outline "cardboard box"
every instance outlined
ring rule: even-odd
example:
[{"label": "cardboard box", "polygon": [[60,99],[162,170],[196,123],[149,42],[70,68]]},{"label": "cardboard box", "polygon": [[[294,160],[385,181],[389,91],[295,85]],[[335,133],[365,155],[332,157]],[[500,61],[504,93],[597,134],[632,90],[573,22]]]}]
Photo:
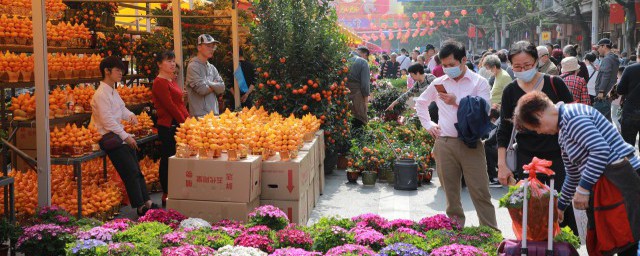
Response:
[{"label": "cardboard box", "polygon": [[169,178],[168,176],[169,198],[173,199],[211,201],[224,202],[238,202],[247,203],[252,201],[260,196],[261,188],[261,168],[262,160],[261,156],[249,156],[245,159],[237,161],[227,161],[227,157],[225,153],[219,159],[187,159],[172,157],[169,160]]},{"label": "cardboard box", "polygon": [[35,150],[37,147],[36,131],[35,128],[31,128],[23,127],[25,128],[20,128],[16,131],[15,140],[16,144],[15,142],[16,147],[20,149]]},{"label": "cardboard box", "polygon": [[260,200],[256,199],[247,203],[223,202],[208,201],[182,200],[168,198],[167,201],[167,209],[174,209],[189,217],[201,218],[211,222],[216,222],[225,219],[234,220],[244,222],[248,221],[248,214],[260,205]]},{"label": "cardboard box", "polygon": [[311,173],[313,169],[312,163],[313,157],[301,151],[296,159],[292,159],[284,162],[280,161],[279,156],[272,157],[271,159],[262,162],[262,176],[261,199],[276,200],[287,200],[294,201],[301,200],[302,196],[306,191],[309,186],[310,182]]},{"label": "cardboard box", "polygon": [[[314,193],[314,189],[312,184],[309,188],[308,188],[306,193],[307,199],[307,210],[309,214],[312,212],[315,207]],[[311,183],[313,184],[313,182]]]},{"label": "cardboard box", "polygon": [[306,194],[303,194],[300,200],[293,201],[281,200],[260,200],[260,205],[272,205],[279,208],[286,213],[291,223],[296,223],[302,225],[306,225],[309,217],[309,213],[307,207],[307,200]]},{"label": "cardboard box", "polygon": [[[307,152],[308,156],[313,158],[312,159],[312,166],[317,166],[319,163],[318,144],[318,140],[315,136],[313,141],[308,143],[305,143],[302,149],[300,149],[300,152]],[[316,174],[317,173],[312,171],[309,179],[310,183],[309,185],[311,186],[311,182],[316,175]]]},{"label": "cardboard box", "polygon": [[[22,171],[27,170],[32,168],[21,158],[21,157],[16,154],[12,154],[15,156],[16,161],[14,166],[13,167],[17,170]],[[35,159],[37,154],[37,150],[32,150],[22,149],[23,152],[28,155]]]},{"label": "cardboard box", "polygon": [[320,194],[320,178],[318,177],[317,176],[314,180],[314,200],[314,207],[318,205]]}]

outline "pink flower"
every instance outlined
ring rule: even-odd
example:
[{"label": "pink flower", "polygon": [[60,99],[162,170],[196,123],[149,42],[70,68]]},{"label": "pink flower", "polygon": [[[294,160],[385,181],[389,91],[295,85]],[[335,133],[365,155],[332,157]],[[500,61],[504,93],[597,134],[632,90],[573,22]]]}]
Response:
[{"label": "pink flower", "polygon": [[433,250],[430,255],[435,256],[487,256],[488,254],[483,252],[479,249],[477,247],[465,245],[457,244],[453,244],[445,246]]},{"label": "pink flower", "polygon": [[456,230],[460,229],[459,225],[454,221],[443,214],[439,214],[431,217],[427,217],[420,220],[419,224],[422,229],[422,231],[427,231],[437,229],[444,229],[451,230],[456,229]]},{"label": "pink flower", "polygon": [[370,213],[366,213],[368,214],[364,214],[356,216],[352,218],[352,221],[357,222],[356,224],[359,226],[364,225],[368,226],[378,231],[382,231],[391,227],[388,220],[376,214]]},{"label": "pink flower", "polygon": [[272,246],[273,242],[269,237],[263,235],[255,234],[242,234],[234,240],[234,245],[238,246],[251,247],[256,248],[269,253],[274,251]]},{"label": "pink flower", "polygon": [[310,249],[313,243],[313,240],[310,235],[301,230],[288,228],[277,232],[276,236],[281,247],[294,247],[299,248]]},{"label": "pink flower", "polygon": [[103,228],[106,228],[115,229],[119,231],[123,231],[129,228],[130,224],[132,224],[132,221],[128,219],[124,218],[120,218],[122,219],[115,219],[102,225]]},{"label": "pink flower", "polygon": [[160,209],[151,209],[143,216],[138,219],[139,222],[159,222],[168,225],[174,229],[178,228],[181,221],[187,219],[187,217],[180,213],[172,209],[168,210]]}]

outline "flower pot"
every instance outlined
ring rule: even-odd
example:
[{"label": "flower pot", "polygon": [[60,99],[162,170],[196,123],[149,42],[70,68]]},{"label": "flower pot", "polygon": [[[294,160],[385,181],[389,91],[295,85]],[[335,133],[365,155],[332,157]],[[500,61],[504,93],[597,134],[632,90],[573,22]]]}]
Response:
[{"label": "flower pot", "polygon": [[393,170],[390,169],[385,171],[385,175],[387,179],[388,184],[391,185],[395,185],[395,174]]},{"label": "flower pot", "polygon": [[423,182],[427,183],[431,183],[432,178],[434,170],[433,168],[428,168],[423,178]]},{"label": "flower pot", "polygon": [[348,160],[347,156],[343,154],[339,154],[337,160],[337,168],[338,170],[342,170],[347,169],[348,165]]},{"label": "flower pot", "polygon": [[358,178],[360,173],[357,171],[348,171],[346,172],[347,176],[348,182],[353,184],[357,183]]},{"label": "flower pot", "polygon": [[370,185],[375,185],[377,178],[377,173],[373,171],[366,171],[362,172],[362,179],[363,185],[372,186]]},{"label": "flower pot", "polygon": [[418,166],[416,162],[412,159],[397,159],[394,166],[395,170],[395,182],[394,189],[399,190],[416,190],[418,185]]},{"label": "flower pot", "polygon": [[0,256],[5,256],[9,255],[9,246],[7,245],[1,245],[0,248]]}]

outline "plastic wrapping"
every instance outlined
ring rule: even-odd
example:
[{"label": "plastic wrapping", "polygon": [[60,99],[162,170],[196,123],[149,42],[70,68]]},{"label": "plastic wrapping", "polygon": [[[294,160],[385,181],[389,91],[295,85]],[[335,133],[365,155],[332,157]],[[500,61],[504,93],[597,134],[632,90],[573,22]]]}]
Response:
[{"label": "plastic wrapping", "polygon": [[[531,163],[522,168],[530,173],[527,179],[529,183],[528,196],[528,217],[527,240],[534,241],[543,241],[547,240],[548,233],[548,229],[547,225],[549,217],[549,195],[557,196],[554,191],[537,179],[536,173],[540,173],[548,175],[554,175],[553,171],[549,169],[553,162],[534,157]],[[508,208],[512,220],[513,226],[513,230],[518,240],[522,240],[522,226],[523,210],[521,206],[520,208]],[[553,237],[560,233],[560,228],[558,224],[557,209],[557,197],[554,204]],[[520,188],[524,186],[525,180],[521,180],[516,186]]]}]

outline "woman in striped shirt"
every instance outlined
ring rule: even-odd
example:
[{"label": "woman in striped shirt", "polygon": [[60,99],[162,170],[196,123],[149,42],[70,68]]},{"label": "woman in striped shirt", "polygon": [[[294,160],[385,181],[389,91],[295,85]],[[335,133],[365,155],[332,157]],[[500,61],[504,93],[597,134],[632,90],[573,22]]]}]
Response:
[{"label": "woman in striped shirt", "polygon": [[[640,159],[637,155],[634,147],[626,143],[613,125],[595,109],[589,106],[581,104],[554,104],[546,94],[537,91],[533,91],[528,93],[519,100],[514,114],[515,123],[518,128],[534,131],[540,134],[558,135],[558,140],[561,148],[564,165],[566,169],[566,176],[558,203],[559,216],[561,220],[565,211],[573,199],[573,204],[576,209],[593,209],[594,197],[608,197],[613,195],[597,195],[591,192],[598,181],[605,177],[613,181],[622,194],[631,193],[637,199],[640,195]],[[624,177],[622,181],[624,188],[611,178],[609,174],[621,172]],[[628,216],[636,219],[640,218],[640,212],[627,210],[628,214],[634,214],[639,216]],[[590,210],[589,219],[593,221],[593,210]],[[634,206],[626,205],[627,209],[634,207],[638,208],[635,201]],[[638,231],[639,227],[630,226]],[[627,255],[619,251],[619,255]]]}]

